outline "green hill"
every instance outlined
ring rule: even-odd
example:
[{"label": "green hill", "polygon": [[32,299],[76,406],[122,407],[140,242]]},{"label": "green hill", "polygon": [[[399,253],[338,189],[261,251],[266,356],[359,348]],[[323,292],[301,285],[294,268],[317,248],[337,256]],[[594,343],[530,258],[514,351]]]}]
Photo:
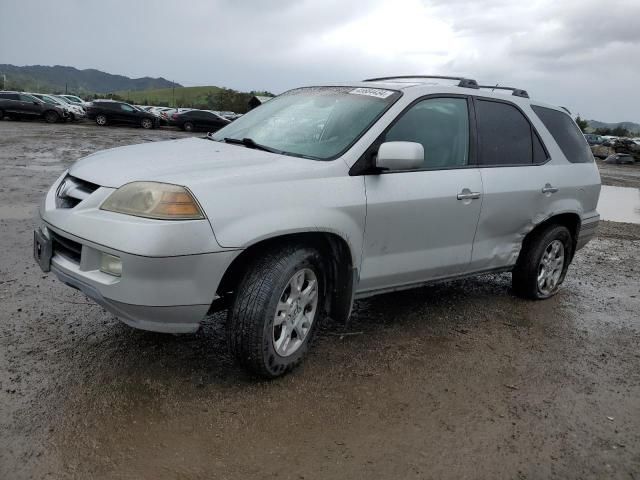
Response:
[{"label": "green hill", "polygon": [[25,91],[36,91],[46,93],[62,93],[66,92],[83,95],[90,93],[105,93],[123,90],[140,90],[156,88],[164,88],[181,85],[162,78],[145,77],[134,79],[121,75],[116,75],[93,69],[80,70],[73,67],[56,65],[52,66],[33,65],[29,66],[17,66],[9,64],[0,64],[0,74],[6,75],[6,88]]},{"label": "green hill", "polygon": [[130,103],[147,105],[166,106],[186,106],[190,107],[207,105],[207,101],[212,96],[219,95],[223,89],[215,86],[198,86],[196,87],[185,87],[169,88],[153,89],[138,91],[118,91],[114,94],[122,98]]}]

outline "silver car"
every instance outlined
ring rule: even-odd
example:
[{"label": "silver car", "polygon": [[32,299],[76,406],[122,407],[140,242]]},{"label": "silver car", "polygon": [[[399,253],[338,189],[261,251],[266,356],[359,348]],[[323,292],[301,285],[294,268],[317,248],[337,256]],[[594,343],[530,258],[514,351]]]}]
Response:
[{"label": "silver car", "polygon": [[301,362],[323,316],[346,323],[355,299],[486,272],[512,272],[514,292],[523,297],[542,300],[556,294],[575,253],[593,237],[600,218],[596,210],[600,189],[600,177],[587,143],[571,117],[561,108],[530,100],[525,90],[484,88],[468,78],[392,77],[360,82],[294,89],[271,100],[213,134],[202,137],[129,146],[99,152],[78,161],[53,184],[41,207],[42,226],[34,234],[34,254],[43,271],[53,271],[62,282],[77,288],[132,327],[162,332],[181,333],[196,332],[207,313],[228,309],[228,342],[240,363],[265,378],[281,375]]}]

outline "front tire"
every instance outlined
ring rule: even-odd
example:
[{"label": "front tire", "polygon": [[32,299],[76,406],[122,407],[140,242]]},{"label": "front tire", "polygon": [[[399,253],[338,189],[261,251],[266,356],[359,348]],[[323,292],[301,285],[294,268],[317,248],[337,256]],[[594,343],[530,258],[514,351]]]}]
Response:
[{"label": "front tire", "polygon": [[539,300],[549,298],[557,293],[564,279],[573,255],[573,243],[571,234],[567,228],[561,225],[550,225],[526,239],[512,275],[512,286],[515,293],[524,298]]},{"label": "front tire", "polygon": [[44,120],[48,123],[54,123],[58,122],[59,118],[59,116],[56,112],[52,111],[46,111],[44,115]]},{"label": "front tire", "polygon": [[96,124],[99,126],[106,126],[107,124],[107,117],[103,114],[98,114],[95,119]]},{"label": "front tire", "polygon": [[143,120],[142,118],[141,124],[142,128],[147,129],[152,129],[153,127],[153,122],[151,119],[145,118]]},{"label": "front tire", "polygon": [[275,378],[290,371],[300,364],[308,349],[318,325],[323,303],[324,275],[321,256],[317,250],[299,245],[291,245],[260,256],[250,264],[236,291],[233,303],[228,313],[227,336],[231,351],[240,363],[251,372],[266,378]]}]

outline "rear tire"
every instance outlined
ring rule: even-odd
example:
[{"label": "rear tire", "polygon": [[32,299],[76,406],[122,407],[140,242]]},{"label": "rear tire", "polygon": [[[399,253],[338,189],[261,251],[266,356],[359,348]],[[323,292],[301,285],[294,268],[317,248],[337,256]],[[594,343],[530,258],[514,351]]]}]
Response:
[{"label": "rear tire", "polygon": [[152,129],[153,127],[153,121],[147,118],[143,118],[145,119],[142,119],[141,124],[142,128],[147,129]]},{"label": "rear tire", "polygon": [[564,279],[573,255],[573,241],[569,230],[561,225],[552,225],[532,234],[531,238],[526,239],[512,274],[512,285],[514,293],[524,298],[537,300],[549,298],[557,293]]},{"label": "rear tire", "polygon": [[325,278],[320,253],[313,248],[292,244],[260,255],[249,266],[236,291],[233,303],[228,313],[227,336],[230,349],[240,364],[253,373],[266,378],[275,378],[289,372],[300,364],[308,349],[319,323],[324,296],[323,292]]},{"label": "rear tire", "polygon": [[60,117],[56,112],[52,111],[48,111],[44,113],[44,120],[48,123],[57,123]]},{"label": "rear tire", "polygon": [[193,123],[189,122],[185,122],[183,125],[183,129],[188,132],[192,132],[194,130],[194,126]]},{"label": "rear tire", "polygon": [[95,119],[96,124],[99,126],[106,126],[107,124],[107,117],[103,114],[98,114]]}]

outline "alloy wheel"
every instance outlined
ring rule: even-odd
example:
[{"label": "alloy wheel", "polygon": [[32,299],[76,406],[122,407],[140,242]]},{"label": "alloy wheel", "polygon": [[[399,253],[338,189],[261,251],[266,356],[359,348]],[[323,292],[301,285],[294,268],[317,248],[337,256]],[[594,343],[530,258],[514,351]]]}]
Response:
[{"label": "alloy wheel", "polygon": [[272,339],[274,348],[277,354],[283,357],[290,356],[300,348],[311,329],[318,305],[318,281],[315,273],[310,268],[305,268],[298,271],[293,275],[282,293],[277,306],[273,324]]},{"label": "alloy wheel", "polygon": [[563,271],[565,259],[565,248],[563,242],[556,239],[551,242],[544,251],[538,267],[538,271],[537,282],[540,293],[546,296],[551,294],[558,285]]}]

